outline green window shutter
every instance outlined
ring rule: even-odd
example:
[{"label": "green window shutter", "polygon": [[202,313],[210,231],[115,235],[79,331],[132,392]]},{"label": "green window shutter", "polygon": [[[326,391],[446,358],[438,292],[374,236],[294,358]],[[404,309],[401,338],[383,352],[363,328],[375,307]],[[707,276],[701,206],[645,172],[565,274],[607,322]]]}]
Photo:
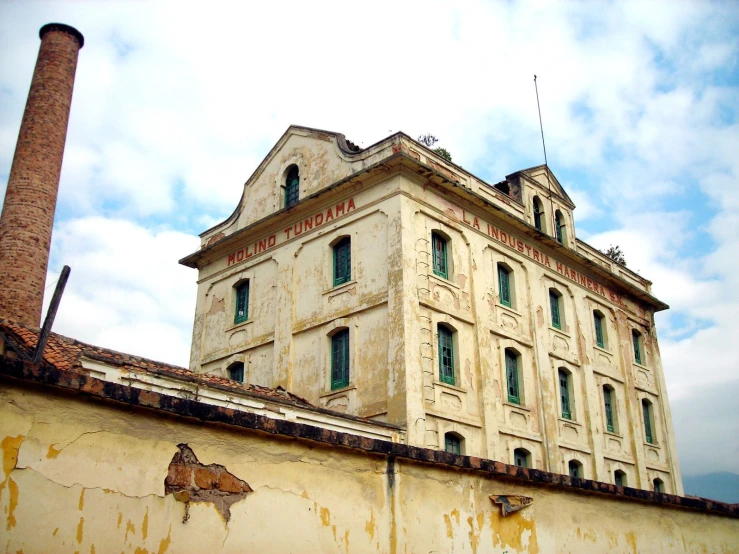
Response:
[{"label": "green window shutter", "polygon": [[603,348],[605,347],[604,336],[603,334],[602,321],[603,318],[598,314],[594,312],[594,321],[596,337],[596,343],[598,347]]},{"label": "green window shutter", "polygon": [[542,213],[538,204],[535,200],[533,205],[534,217],[534,221],[536,229],[543,232],[542,226],[543,228],[542,221]]},{"label": "green window shutter", "polygon": [[461,454],[461,442],[459,438],[448,433],[445,436],[445,448],[446,452],[452,453],[457,455]]},{"label": "green window shutter", "polygon": [[331,390],[345,387],[349,385],[349,364],[350,360],[349,329],[343,329],[332,336],[332,355],[331,378]]},{"label": "green window shutter", "polygon": [[351,280],[351,240],[349,237],[345,237],[338,242],[333,248],[334,283],[335,286],[345,283]]},{"label": "green window shutter", "polygon": [[552,326],[558,329],[561,329],[560,306],[560,301],[558,296],[554,292],[550,290],[549,293],[550,304],[551,314],[551,320]]},{"label": "green window shutter", "polygon": [[244,382],[244,364],[240,362],[236,362],[229,367],[229,375],[232,380],[239,382]]},{"label": "green window shutter", "polygon": [[518,449],[514,450],[514,462],[516,466],[526,468],[528,467],[527,456],[525,453]]},{"label": "green window shutter", "polygon": [[632,330],[632,339],[634,351],[634,361],[639,364],[643,364],[642,360],[640,338],[640,334],[637,332]]},{"label": "green window shutter", "polygon": [[432,241],[433,273],[448,280],[447,259],[447,247],[446,240],[436,233],[432,233]]},{"label": "green window shutter", "polygon": [[237,287],[236,296],[236,301],[234,323],[237,324],[248,320],[249,288],[249,282],[247,281]]},{"label": "green window shutter", "polygon": [[654,444],[652,430],[651,412],[649,403],[645,401],[642,401],[643,414],[645,431],[646,442],[650,444]]},{"label": "green window shutter", "polygon": [[608,432],[615,432],[612,404],[612,399],[611,390],[607,388],[603,389],[605,412],[607,427]]},{"label": "green window shutter", "polygon": [[563,371],[559,371],[560,392],[561,406],[562,417],[566,419],[572,419],[570,404],[569,385],[569,375]]},{"label": "green window shutter", "polygon": [[455,384],[454,365],[453,339],[452,332],[445,327],[439,326],[438,329],[439,356],[439,365],[440,381],[446,383],[453,385]]},{"label": "green window shutter", "polygon": [[500,303],[508,307],[512,306],[511,300],[510,287],[510,272],[504,267],[498,264],[498,274],[500,294]]},{"label": "green window shutter", "polygon": [[508,398],[509,402],[513,403],[520,404],[519,377],[517,365],[517,356],[512,352],[506,349],[505,354],[505,359],[507,379]]},{"label": "green window shutter", "polygon": [[299,171],[297,167],[293,166],[288,173],[285,184],[285,207],[288,208],[296,204],[297,204],[299,196]]},{"label": "green window shutter", "polygon": [[564,244],[564,226],[562,222],[562,216],[558,211],[555,217],[556,235],[556,239],[560,244]]}]

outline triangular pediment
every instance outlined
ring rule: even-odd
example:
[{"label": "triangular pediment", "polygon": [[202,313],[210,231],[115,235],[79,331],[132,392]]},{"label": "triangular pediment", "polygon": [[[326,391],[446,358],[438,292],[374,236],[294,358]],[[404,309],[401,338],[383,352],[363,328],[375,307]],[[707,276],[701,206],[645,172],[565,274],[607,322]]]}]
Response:
[{"label": "triangular pediment", "polygon": [[551,170],[547,165],[541,165],[518,171],[506,177],[510,180],[520,177],[543,192],[550,193],[557,197],[567,205],[570,209],[574,209],[575,205],[561,184]]}]

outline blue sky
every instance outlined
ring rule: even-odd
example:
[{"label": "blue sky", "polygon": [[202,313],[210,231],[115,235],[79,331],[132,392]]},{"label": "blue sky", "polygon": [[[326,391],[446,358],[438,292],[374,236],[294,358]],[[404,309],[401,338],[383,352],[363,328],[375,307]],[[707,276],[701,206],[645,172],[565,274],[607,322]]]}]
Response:
[{"label": "blue sky", "polygon": [[195,271],[178,266],[176,260],[198,248],[197,234],[226,217],[235,207],[247,178],[290,123],[334,130],[365,147],[400,129],[412,136],[432,132],[464,168],[493,184],[516,170],[543,163],[532,75],[537,74],[550,166],[578,206],[575,212],[577,236],[599,248],[620,244],[631,268],[653,281],[653,293],[673,308],[655,317],[684,474],[724,470],[739,472],[739,319],[739,103],[739,4],[732,2],[456,2],[376,2],[372,4],[281,2],[251,7],[248,3],[84,2],[0,2],[0,195],[4,190],[39,42],[38,28],[54,20],[77,26],[87,40],[80,55],[52,249],[49,285],[64,262],[74,267],[57,320],[57,331],[93,343],[187,366],[195,296]]}]

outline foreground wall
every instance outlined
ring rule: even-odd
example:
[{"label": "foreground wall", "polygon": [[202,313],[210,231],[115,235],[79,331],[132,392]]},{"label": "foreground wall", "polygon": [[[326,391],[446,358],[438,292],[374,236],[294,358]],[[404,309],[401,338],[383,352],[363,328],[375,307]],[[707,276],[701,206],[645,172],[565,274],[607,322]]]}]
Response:
[{"label": "foreground wall", "polygon": [[[555,476],[488,461],[362,438],[249,414],[235,414],[233,426],[202,420],[224,419],[231,411],[78,376],[48,373],[26,364],[4,362],[0,379],[0,436],[4,472],[0,486],[0,541],[8,552],[359,552],[731,552],[739,550],[739,521],[734,508],[643,491],[616,491],[613,486]],[[504,518],[489,495],[524,495],[533,498],[533,504]],[[679,503],[703,507],[695,510],[675,506]],[[605,492],[586,492],[584,488],[599,488]],[[642,501],[626,498],[624,494],[642,497]],[[518,478],[506,476],[504,472],[517,472]]]}]

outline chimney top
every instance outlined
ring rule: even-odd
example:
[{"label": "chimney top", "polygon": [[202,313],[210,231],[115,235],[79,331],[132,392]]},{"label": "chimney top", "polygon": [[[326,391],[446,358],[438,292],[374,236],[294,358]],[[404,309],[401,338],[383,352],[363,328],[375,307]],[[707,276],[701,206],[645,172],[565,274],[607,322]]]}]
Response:
[{"label": "chimney top", "polygon": [[40,38],[43,39],[44,35],[51,31],[60,31],[70,35],[77,39],[81,49],[84,45],[84,38],[82,34],[75,28],[65,24],[59,23],[49,23],[41,27],[39,34]]}]

